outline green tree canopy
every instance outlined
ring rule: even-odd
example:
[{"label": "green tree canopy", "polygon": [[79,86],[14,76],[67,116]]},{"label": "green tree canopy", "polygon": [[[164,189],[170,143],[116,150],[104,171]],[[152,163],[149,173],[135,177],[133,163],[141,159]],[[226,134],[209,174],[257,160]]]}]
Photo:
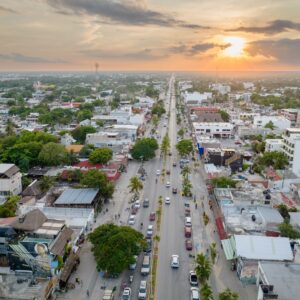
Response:
[{"label": "green tree canopy", "polygon": [[181,137],[182,139],[184,135],[184,131],[185,132],[183,128],[182,128],[178,130],[177,135]]},{"label": "green tree canopy", "polygon": [[106,200],[112,198],[114,191],[114,185],[108,179],[105,173],[101,171],[94,169],[88,171],[81,177],[80,182],[83,186],[90,188],[99,188],[100,190],[99,194],[102,198]]},{"label": "green tree canopy", "polygon": [[166,156],[170,148],[170,140],[168,134],[166,134],[163,139],[161,145],[161,149],[162,153]]},{"label": "green tree canopy", "polygon": [[229,122],[230,118],[230,116],[226,111],[222,110],[219,111],[219,112],[223,121],[225,122]]},{"label": "green tree canopy", "polygon": [[137,140],[135,144],[132,149],[131,153],[133,158],[139,160],[143,159],[144,160],[148,160],[154,157],[155,157],[155,152],[158,148],[158,144],[156,140],[153,138],[143,138],[138,140]]},{"label": "green tree canopy", "polygon": [[16,215],[17,205],[20,199],[20,196],[10,196],[6,202],[4,204],[0,205],[0,218],[3,218],[12,217]]},{"label": "green tree canopy", "polygon": [[88,237],[92,244],[93,245],[92,250],[96,260],[97,268],[110,274],[119,274],[123,271],[128,268],[128,266],[134,262],[134,256],[139,254],[145,245],[145,242],[143,234],[133,228],[126,226],[119,226],[112,224],[105,224],[96,228]]},{"label": "green tree canopy", "polygon": [[205,283],[203,283],[200,290],[201,300],[211,300],[215,299],[213,297],[213,293],[211,288],[206,281]]},{"label": "green tree canopy", "polygon": [[151,112],[154,115],[158,115],[156,116],[161,117],[165,112],[166,114],[166,111],[163,105],[164,104],[158,103],[154,105],[153,106]]},{"label": "green tree canopy", "polygon": [[77,115],[77,119],[79,122],[87,119],[91,119],[93,116],[93,112],[91,110],[87,109],[82,109],[78,111]]},{"label": "green tree canopy", "polygon": [[107,148],[99,148],[92,151],[89,156],[89,161],[94,164],[98,164],[97,163],[101,164],[105,164],[111,160],[113,156],[113,153],[111,149]]},{"label": "green tree canopy", "polygon": [[255,166],[259,166],[261,168],[269,167],[272,166],[275,170],[280,169],[284,169],[288,164],[289,163],[288,158],[283,152],[277,151],[272,151],[270,152],[266,152],[261,156],[257,157],[257,158],[254,164]]},{"label": "green tree canopy", "polygon": [[287,237],[291,239],[300,239],[300,232],[294,229],[293,226],[285,222],[281,224],[278,227],[280,231],[280,235],[283,237]]},{"label": "green tree canopy", "polygon": [[188,139],[183,139],[176,144],[176,148],[179,154],[182,156],[188,155],[193,152],[193,144],[192,140]]},{"label": "green tree canopy", "polygon": [[71,132],[71,134],[76,141],[82,144],[84,144],[85,143],[86,135],[90,133],[95,133],[96,131],[96,129],[92,126],[80,126],[76,128]]},{"label": "green tree canopy", "polygon": [[51,142],[46,144],[42,147],[42,148],[38,156],[38,159],[42,165],[49,166],[57,166],[66,163],[68,163],[68,154],[66,150],[64,145],[58,144]]},{"label": "green tree canopy", "polygon": [[209,279],[211,272],[211,264],[208,258],[202,253],[201,253],[197,255],[196,260],[196,264],[195,271],[200,282],[200,283],[204,283]]},{"label": "green tree canopy", "polygon": [[268,128],[272,130],[276,129],[275,128],[275,125],[274,124],[271,120],[263,127]]},{"label": "green tree canopy", "polygon": [[236,185],[237,183],[238,182],[228,177],[222,176],[220,177],[216,177],[211,180],[212,184],[215,188],[225,188],[230,187],[234,188]]},{"label": "green tree canopy", "polygon": [[239,298],[239,296],[237,292],[233,292],[228,288],[224,291],[225,292],[219,293],[219,300],[238,300]]},{"label": "green tree canopy", "polygon": [[130,182],[128,186],[129,190],[130,188],[130,193],[138,193],[142,188],[143,190],[143,184],[140,179],[136,176],[134,176],[130,178]]}]

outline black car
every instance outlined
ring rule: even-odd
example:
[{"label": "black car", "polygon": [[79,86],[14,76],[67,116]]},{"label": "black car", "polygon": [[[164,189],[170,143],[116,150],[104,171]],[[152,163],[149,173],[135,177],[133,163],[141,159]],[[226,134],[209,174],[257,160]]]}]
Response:
[{"label": "black car", "polygon": [[146,239],[146,247],[144,249],[144,253],[151,253],[152,249],[152,240],[151,238],[149,239],[150,238]]}]

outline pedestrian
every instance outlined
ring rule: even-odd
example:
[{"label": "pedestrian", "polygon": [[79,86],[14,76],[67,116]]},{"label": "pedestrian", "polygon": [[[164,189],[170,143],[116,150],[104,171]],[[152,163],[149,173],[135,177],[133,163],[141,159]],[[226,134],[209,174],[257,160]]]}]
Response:
[{"label": "pedestrian", "polygon": [[88,298],[90,295],[89,294],[89,290],[86,291]]},{"label": "pedestrian", "polygon": [[120,214],[119,212],[118,217],[120,220]]}]

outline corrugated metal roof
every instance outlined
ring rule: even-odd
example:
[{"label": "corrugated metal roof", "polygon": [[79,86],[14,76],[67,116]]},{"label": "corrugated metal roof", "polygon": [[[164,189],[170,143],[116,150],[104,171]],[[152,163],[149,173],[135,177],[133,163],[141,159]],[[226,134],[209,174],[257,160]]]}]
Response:
[{"label": "corrugated metal roof", "polygon": [[231,238],[223,240],[221,240],[221,241],[225,256],[227,260],[231,260],[235,258],[236,258],[235,248],[235,244],[234,237],[231,237]]},{"label": "corrugated metal roof", "polygon": [[289,240],[288,238],[280,237],[255,236],[251,235],[234,235],[235,242],[236,256],[247,259],[260,260],[288,261],[293,261],[293,255]]},{"label": "corrugated metal roof", "polygon": [[81,204],[92,204],[99,190],[100,189],[92,188],[86,188],[84,189],[68,189],[64,191],[61,195],[55,202],[55,204],[69,204],[67,205],[74,204],[72,205]]}]

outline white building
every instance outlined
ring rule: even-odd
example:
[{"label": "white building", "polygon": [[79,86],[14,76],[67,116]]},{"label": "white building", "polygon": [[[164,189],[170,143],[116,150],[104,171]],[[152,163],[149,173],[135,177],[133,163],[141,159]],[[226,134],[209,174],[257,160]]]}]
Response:
[{"label": "white building", "polygon": [[200,105],[203,101],[207,101],[207,100],[212,98],[212,93],[208,92],[203,93],[195,92],[191,93],[185,92],[183,98],[184,96],[184,101],[186,104],[187,105]]},{"label": "white building", "polygon": [[213,83],[215,84],[210,84],[210,88],[215,91],[216,91],[222,95],[224,95],[230,93],[231,89],[232,88],[228,85],[224,85],[219,83]]},{"label": "white building", "polygon": [[194,131],[196,135],[206,135],[212,137],[226,137],[226,138],[230,137],[233,133],[233,124],[225,122],[216,122],[218,123],[211,122],[213,123],[207,122],[193,122]]},{"label": "white building", "polygon": [[136,139],[138,131],[138,126],[134,125],[124,124],[116,124],[111,126],[110,125],[109,131],[112,132],[117,132],[122,138],[131,139],[133,142]]},{"label": "white building", "polygon": [[282,143],[282,139],[266,139],[265,142],[265,151],[268,152],[277,151],[281,151]]},{"label": "white building", "polygon": [[295,175],[300,176],[300,128],[287,128],[283,136],[282,144],[282,150],[287,156],[289,160],[290,166],[292,170]]},{"label": "white building", "polygon": [[18,167],[13,164],[8,164],[2,163],[4,164],[0,164],[0,194],[5,196],[10,194],[17,195],[21,193],[22,191],[22,184],[21,180],[22,176],[20,172]]},{"label": "white building", "polygon": [[62,136],[61,137],[60,143],[63,145],[66,145],[64,146],[70,145],[76,142],[76,140],[69,134],[67,133]]},{"label": "white building", "polygon": [[253,82],[243,82],[243,85],[244,89],[251,89],[251,90],[255,88],[255,86]]},{"label": "white building", "polygon": [[277,130],[284,130],[287,128],[291,127],[291,121],[281,116],[254,116],[253,121],[254,126],[259,127],[263,127],[270,122],[272,122],[274,126]]},{"label": "white building", "polygon": [[147,96],[145,97],[137,97],[135,98],[139,101],[138,102],[137,104],[136,102],[134,106],[137,106],[142,108],[146,107],[147,108],[152,108],[153,104],[154,106],[155,100],[152,98]]}]

